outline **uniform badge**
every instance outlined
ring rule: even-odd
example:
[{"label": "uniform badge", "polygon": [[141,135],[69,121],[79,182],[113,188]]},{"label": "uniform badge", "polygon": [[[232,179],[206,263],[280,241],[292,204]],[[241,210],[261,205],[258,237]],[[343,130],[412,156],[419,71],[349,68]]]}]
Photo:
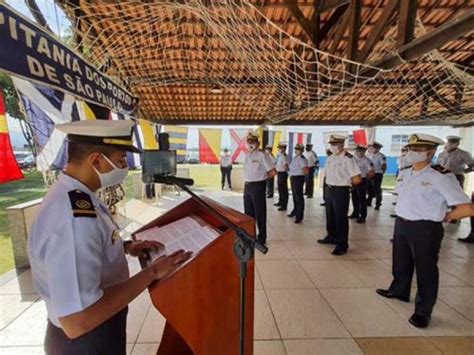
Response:
[{"label": "uniform badge", "polygon": [[112,244],[116,244],[115,243],[116,240],[121,238],[120,235],[119,231],[115,230],[114,230],[111,236],[111,240]]},{"label": "uniform badge", "polygon": [[80,190],[73,190],[68,192],[69,197],[74,217],[81,217],[96,218],[97,214],[94,208],[90,195]]}]

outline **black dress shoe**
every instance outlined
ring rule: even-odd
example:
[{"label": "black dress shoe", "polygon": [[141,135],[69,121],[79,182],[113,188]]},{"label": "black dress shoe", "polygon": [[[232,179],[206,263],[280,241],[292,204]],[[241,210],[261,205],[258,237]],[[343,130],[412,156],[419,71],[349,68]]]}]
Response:
[{"label": "black dress shoe", "polygon": [[343,255],[347,253],[347,248],[346,250],[342,249],[339,249],[337,248],[332,251],[333,256],[334,255],[339,256]]},{"label": "black dress shoe", "polygon": [[347,217],[350,219],[354,219],[358,218],[358,215],[352,214]]},{"label": "black dress shoe", "polygon": [[395,214],[390,214],[391,219],[392,218],[396,218],[398,216]]},{"label": "black dress shoe", "polygon": [[317,242],[321,244],[335,244],[335,241],[331,238],[327,236],[324,238],[320,239],[319,238]]},{"label": "black dress shoe", "polygon": [[391,290],[385,289],[376,289],[376,293],[383,297],[388,298],[395,298],[400,300],[404,302],[409,302],[409,297],[402,297],[395,294],[390,291]]},{"label": "black dress shoe", "polygon": [[362,224],[366,223],[366,222],[365,218],[360,218],[356,220],[356,223]]},{"label": "black dress shoe", "polygon": [[280,206],[280,203],[275,203],[274,206]]},{"label": "black dress shoe", "polygon": [[267,195],[266,198],[273,198],[273,195]]},{"label": "black dress shoe", "polygon": [[380,210],[380,206],[377,206],[373,209],[379,211]]},{"label": "black dress shoe", "polygon": [[415,314],[412,315],[409,320],[409,323],[418,328],[427,328],[429,324],[430,320],[430,317],[426,317],[415,313]]},{"label": "black dress shoe", "polygon": [[306,197],[310,199],[314,197],[311,195],[307,195],[308,196]]},{"label": "black dress shoe", "polygon": [[474,243],[474,235],[472,235],[472,232],[468,237],[464,238],[458,238],[458,241],[465,243]]},{"label": "black dress shoe", "polygon": [[291,218],[296,216],[295,215],[294,213],[293,213],[291,213],[286,216]]},{"label": "black dress shoe", "polygon": [[295,224],[299,224],[303,221],[301,220],[295,220],[294,222]]},{"label": "black dress shoe", "polygon": [[288,209],[285,207],[281,206],[276,210],[281,211],[285,211]]},{"label": "black dress shoe", "polygon": [[320,203],[320,206],[326,206],[326,203]]}]

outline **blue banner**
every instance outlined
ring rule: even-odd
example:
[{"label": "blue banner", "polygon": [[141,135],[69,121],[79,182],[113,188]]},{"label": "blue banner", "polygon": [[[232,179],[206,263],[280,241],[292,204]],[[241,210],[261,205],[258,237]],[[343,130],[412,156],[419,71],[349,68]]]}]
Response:
[{"label": "blue banner", "polygon": [[117,112],[131,114],[136,110],[139,100],[84,60],[81,56],[70,49],[44,30],[17,13],[5,5],[0,3],[0,70],[4,70],[18,76],[35,81],[68,92],[77,97],[96,104],[107,107]]}]

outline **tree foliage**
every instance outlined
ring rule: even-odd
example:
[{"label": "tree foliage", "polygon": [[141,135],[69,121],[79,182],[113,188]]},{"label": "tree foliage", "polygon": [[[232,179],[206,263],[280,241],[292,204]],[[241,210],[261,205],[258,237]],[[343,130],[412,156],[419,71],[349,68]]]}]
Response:
[{"label": "tree foliage", "polygon": [[20,100],[13,84],[11,77],[6,73],[0,71],[0,88],[3,92],[6,112],[13,117],[21,119],[24,119],[24,114],[21,108],[20,104]]}]

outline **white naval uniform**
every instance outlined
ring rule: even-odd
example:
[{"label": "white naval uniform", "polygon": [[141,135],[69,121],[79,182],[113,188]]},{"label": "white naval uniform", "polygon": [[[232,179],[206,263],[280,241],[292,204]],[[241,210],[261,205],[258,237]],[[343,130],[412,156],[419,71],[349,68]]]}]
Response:
[{"label": "white naval uniform", "polygon": [[452,173],[442,173],[429,165],[420,171],[415,171],[411,168],[401,170],[397,179],[395,191],[398,195],[395,211],[398,216],[410,221],[427,220],[437,222],[441,222],[449,210],[449,206],[452,206],[471,202],[469,198],[463,191]]},{"label": "white naval uniform", "polygon": [[308,168],[309,167],[309,163],[307,159],[303,156],[301,156],[295,155],[292,159],[292,160],[289,166],[289,175],[292,176],[301,176],[306,175],[304,171],[304,168]]},{"label": "white naval uniform", "polygon": [[316,164],[317,160],[317,157],[314,151],[310,150],[312,151],[306,151],[303,153],[304,157],[308,160],[308,167],[314,167],[318,164]]},{"label": "white naval uniform", "polygon": [[361,174],[361,171],[355,159],[348,153],[343,152],[337,155],[333,154],[327,158],[325,166],[325,170],[326,184],[330,186],[344,186],[348,187],[352,185],[351,178]]},{"label": "white naval uniform", "polygon": [[361,177],[363,178],[367,178],[368,172],[374,169],[374,166],[371,160],[366,156],[361,157],[355,156],[354,158],[356,161],[358,166],[359,166],[361,173]]},{"label": "white naval uniform", "polygon": [[[61,172],[58,180],[44,198],[38,215],[32,226],[28,239],[28,251],[34,285],[39,294],[45,302],[49,319],[56,327],[61,328],[58,318],[82,311],[98,301],[103,295],[106,288],[129,279],[129,270],[118,229],[106,207],[83,183]],[[76,216],[71,203],[69,192],[79,193],[83,196],[89,196],[93,206],[81,216]],[[89,207],[87,199],[80,199],[78,206]]]},{"label": "white naval uniform", "polygon": [[254,150],[247,154],[243,165],[244,171],[244,182],[252,182],[263,181],[268,178],[268,172],[276,167],[271,156],[265,152],[258,150]]},{"label": "white naval uniform", "polygon": [[288,167],[290,163],[289,157],[285,154],[278,153],[276,159],[276,163],[275,165],[277,172],[286,172],[288,171]]},{"label": "white naval uniform", "polygon": [[374,154],[372,153],[367,153],[367,157],[371,160],[374,165],[374,170],[376,174],[381,174],[383,173],[383,169],[382,168],[385,163],[386,165],[386,156],[380,152],[378,152]]},{"label": "white naval uniform", "polygon": [[220,166],[225,168],[231,166],[232,166],[232,158],[230,154],[222,154],[221,157],[220,162]]},{"label": "white naval uniform", "polygon": [[467,167],[474,164],[474,161],[470,153],[461,149],[457,148],[451,152],[445,151],[438,156],[437,163],[446,169],[450,170],[453,174],[458,175],[462,175]]},{"label": "white naval uniform", "polygon": [[406,157],[406,155],[400,155],[397,159],[397,166],[398,170],[401,170],[411,165],[407,160]]},{"label": "white naval uniform", "polygon": [[392,271],[394,278],[388,290],[398,297],[409,300],[410,296],[414,271],[416,271],[418,291],[415,300],[415,314],[429,320],[437,299],[439,284],[438,256],[444,234],[442,221],[449,210],[448,206],[452,206],[471,202],[469,198],[465,195],[453,174],[439,166],[435,168],[429,165],[421,170],[415,172],[411,167],[401,170],[397,178],[396,191],[398,195],[395,211],[397,215],[393,237],[393,246]]}]

